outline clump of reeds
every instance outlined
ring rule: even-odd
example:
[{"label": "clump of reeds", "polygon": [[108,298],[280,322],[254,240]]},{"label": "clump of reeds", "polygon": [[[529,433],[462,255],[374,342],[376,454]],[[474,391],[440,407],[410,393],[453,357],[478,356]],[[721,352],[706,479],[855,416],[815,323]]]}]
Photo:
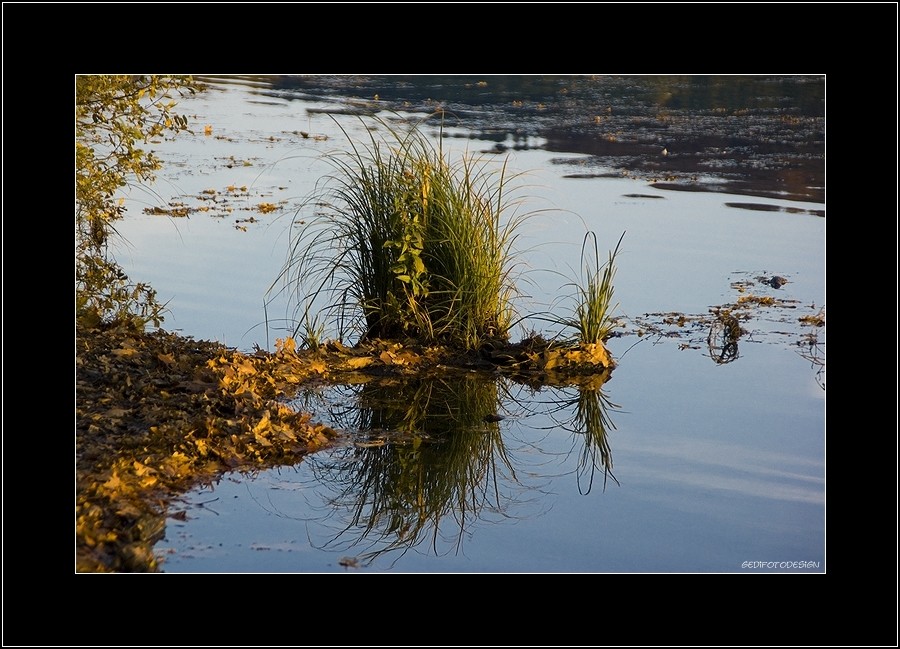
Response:
[{"label": "clump of reeds", "polygon": [[[580,343],[585,344],[602,343],[610,337],[611,330],[615,323],[611,312],[619,305],[612,303],[614,291],[613,282],[616,271],[615,262],[624,234],[620,238],[614,250],[608,253],[608,260],[601,265],[596,236],[594,232],[587,232],[583,241],[581,257],[583,265],[583,274],[582,281],[573,283],[576,293],[576,304],[572,316],[559,318],[558,322],[575,330]],[[589,241],[593,241],[593,257],[587,254]]]},{"label": "clump of reeds", "polygon": [[409,337],[476,348],[486,339],[506,339],[513,319],[512,246],[521,217],[509,214],[507,165],[496,168],[485,158],[465,156],[453,163],[416,125],[405,131],[377,119],[366,145],[355,144],[345,130],[351,150],[329,155],[335,171],[314,201],[320,211],[304,225],[292,243],[290,255],[281,277],[296,285],[300,304],[325,303],[341,337],[356,332],[362,339]]}]

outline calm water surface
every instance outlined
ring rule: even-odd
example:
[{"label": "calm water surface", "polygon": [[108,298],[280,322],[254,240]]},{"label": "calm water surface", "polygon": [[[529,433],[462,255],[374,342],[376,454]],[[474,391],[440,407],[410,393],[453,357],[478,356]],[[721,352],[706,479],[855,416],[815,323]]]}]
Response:
[{"label": "calm water surface", "polygon": [[[566,308],[564,284],[577,276],[582,239],[588,229],[597,233],[603,251],[625,233],[615,284],[623,334],[608,343],[620,363],[604,385],[537,389],[508,381],[459,376],[407,384],[340,386],[298,396],[297,404],[346,434],[336,447],[310,456],[298,465],[248,476],[235,474],[186,496],[172,510],[187,509],[188,521],[168,520],[166,538],[158,546],[166,572],[672,572],[825,571],[825,455],[824,328],[800,327],[797,317],[818,313],[825,303],[825,218],[815,173],[808,171],[784,193],[772,169],[816,148],[808,138],[777,153],[748,152],[766,174],[716,175],[706,141],[690,156],[683,148],[698,139],[667,132],[692,164],[682,169],[650,139],[648,122],[634,122],[632,173],[615,166],[628,162],[587,152],[596,136],[561,137],[579,104],[553,118],[515,120],[504,112],[501,128],[489,128],[488,109],[466,112],[457,98],[458,122],[445,127],[444,145],[451,155],[484,152],[521,173],[521,210],[535,212],[521,232],[521,313]],[[280,297],[263,309],[264,297],[287,256],[292,218],[329,167],[321,158],[348,143],[327,111],[372,108],[360,93],[317,85],[253,80],[218,82],[206,93],[181,104],[196,131],[155,145],[166,166],[152,191],[134,189],[126,196],[129,215],[119,228],[126,241],[116,254],[132,277],[152,284],[171,309],[165,327],[243,349],[269,348],[292,327],[293,303]],[[737,301],[742,287],[747,294],[780,298],[785,306],[758,308],[731,362],[717,363],[707,341],[709,308]],[[636,82],[596,88],[596,104],[615,113],[646,108],[645,95],[612,92]],[[798,119],[817,109],[818,86],[801,99],[778,96],[779,110]],[[711,119],[717,106],[671,105],[669,114],[687,120],[692,111]],[[335,117],[354,139],[366,137],[366,124],[343,113]],[[175,204],[192,209],[188,218],[170,218],[143,211]],[[699,320],[674,332],[658,314],[674,313]],[[417,99],[396,89],[388,108],[414,110]],[[762,130],[770,103],[760,101],[753,114]],[[514,338],[547,325],[527,318]],[[779,290],[761,283],[775,274],[790,280]],[[619,142],[629,142],[628,121],[617,124]],[[546,97],[539,102],[553,115],[554,102]],[[277,206],[274,212],[260,212],[261,202]],[[592,96],[579,85],[581,102]],[[566,150],[559,141],[580,142]]]}]

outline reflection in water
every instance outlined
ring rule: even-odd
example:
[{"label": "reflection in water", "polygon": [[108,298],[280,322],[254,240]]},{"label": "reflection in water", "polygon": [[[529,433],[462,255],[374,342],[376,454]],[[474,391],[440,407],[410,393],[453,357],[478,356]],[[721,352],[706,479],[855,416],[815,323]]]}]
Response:
[{"label": "reflection in water", "polygon": [[334,489],[335,494],[327,506],[335,515],[348,514],[347,520],[328,547],[366,547],[358,558],[366,564],[381,554],[400,550],[400,555],[426,541],[440,555],[442,540],[458,552],[473,520],[495,515],[503,518],[516,498],[517,477],[503,442],[496,416],[499,400],[496,380],[467,375],[459,380],[414,380],[364,383],[352,405],[331,411],[336,427],[360,432],[361,440],[324,460],[313,456],[311,464],[319,482]]},{"label": "reflection in water", "polygon": [[806,360],[810,362],[811,368],[815,369],[815,380],[818,386],[824,391],[825,389],[825,356],[824,345],[819,343],[816,334],[809,334],[806,341],[797,342],[801,349],[799,355]]},{"label": "reflection in water", "polygon": [[610,373],[584,379],[583,386],[545,390],[553,395],[547,400],[535,399],[535,389],[521,386],[519,396],[513,394],[511,381],[497,377],[472,374],[434,379],[372,381],[343,394],[343,405],[330,407],[333,425],[353,432],[354,442],[329,454],[312,455],[307,461],[318,482],[332,493],[322,508],[325,519],[335,524],[334,533],[322,549],[356,552],[355,560],[365,565],[384,555],[392,554],[394,562],[411,549],[426,543],[435,555],[461,551],[464,540],[473,534],[475,522],[499,521],[537,515],[541,507],[538,496],[544,486],[533,452],[541,441],[523,441],[526,452],[517,455],[509,447],[508,425],[499,423],[508,418],[500,413],[517,412],[512,421],[538,416],[542,422],[530,429],[546,431],[562,428],[574,434],[574,444],[563,457],[577,456],[576,474],[581,494],[589,494],[597,468],[612,479],[612,455],[606,431],[613,426],[607,411],[613,406],[600,387]]},{"label": "reflection in water", "polygon": [[[578,388],[577,393],[573,398],[575,409],[575,417],[562,427],[581,437],[580,450],[577,472],[579,492],[585,494],[590,493],[596,469],[602,469],[604,491],[610,476],[618,485],[618,481],[612,473],[612,455],[607,436],[607,429],[615,426],[608,416],[608,409],[617,407],[601,389]],[[577,436],[574,443],[580,444]]]},{"label": "reflection in water", "polygon": [[[560,162],[652,178],[678,180],[664,183],[668,189],[719,191],[784,199],[824,202],[825,78],[821,76],[707,76],[541,76],[503,75],[484,77],[460,75],[368,76],[285,76],[268,79],[272,86],[258,90],[263,96],[344,103],[334,112],[367,112],[393,110],[427,114],[444,110],[450,126],[456,121],[468,131],[461,136],[496,142],[494,152],[527,147],[528,141],[540,140],[547,151],[583,154],[588,158]],[[706,182],[707,176],[728,182]]]},{"label": "reflection in water", "polygon": [[723,310],[715,312],[715,317],[710,324],[710,328],[707,340],[710,357],[715,364],[724,364],[732,362],[739,357],[738,340],[744,332],[735,316],[727,310]]},{"label": "reflection in water", "polygon": [[609,378],[609,372],[599,375],[586,377],[571,387],[555,388],[551,390],[552,396],[549,400],[541,402],[532,397],[526,399],[521,397],[516,398],[516,402],[527,409],[531,415],[543,416],[550,420],[546,430],[561,429],[572,433],[572,445],[567,455],[577,457],[575,471],[579,492],[586,496],[592,489],[596,471],[600,470],[603,474],[603,487],[605,491],[609,478],[619,484],[612,472],[613,464],[611,449],[609,445],[607,431],[616,428],[608,412],[619,408],[601,388]]}]

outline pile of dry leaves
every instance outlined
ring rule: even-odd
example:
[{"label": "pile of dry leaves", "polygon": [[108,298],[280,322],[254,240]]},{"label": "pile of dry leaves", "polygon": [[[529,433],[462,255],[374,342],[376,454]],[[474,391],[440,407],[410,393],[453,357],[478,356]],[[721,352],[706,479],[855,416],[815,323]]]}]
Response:
[{"label": "pile of dry leaves", "polygon": [[140,333],[124,328],[79,331],[76,340],[76,571],[141,571],[158,569],[151,547],[163,535],[170,497],[230,470],[252,470],[299,462],[303,455],[328,443],[335,432],[282,404],[279,399],[292,394],[298,384],[317,374],[312,361],[284,347],[274,354],[246,355],[214,343],[195,340],[166,332]]}]

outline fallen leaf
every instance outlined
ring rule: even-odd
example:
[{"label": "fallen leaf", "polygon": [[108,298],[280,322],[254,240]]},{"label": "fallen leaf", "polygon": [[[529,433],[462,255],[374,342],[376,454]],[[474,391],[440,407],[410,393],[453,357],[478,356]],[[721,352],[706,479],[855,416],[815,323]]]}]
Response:
[{"label": "fallen leaf", "polygon": [[256,426],[253,427],[252,431],[256,436],[266,431],[270,426],[270,417],[268,412],[266,412]]},{"label": "fallen leaf", "polygon": [[142,477],[148,475],[156,473],[154,469],[145,465],[138,461],[134,461],[133,466],[137,475]]},{"label": "fallen leaf", "polygon": [[366,367],[372,364],[374,361],[371,357],[365,356],[363,357],[355,357],[349,358],[346,362],[347,367],[351,369],[358,369]]},{"label": "fallen leaf", "polygon": [[103,487],[112,491],[119,489],[123,484],[121,480],[118,475],[114,473],[107,481],[103,483]]},{"label": "fallen leaf", "polygon": [[173,353],[166,354],[158,353],[157,356],[159,360],[169,365],[175,365],[176,361]]}]

